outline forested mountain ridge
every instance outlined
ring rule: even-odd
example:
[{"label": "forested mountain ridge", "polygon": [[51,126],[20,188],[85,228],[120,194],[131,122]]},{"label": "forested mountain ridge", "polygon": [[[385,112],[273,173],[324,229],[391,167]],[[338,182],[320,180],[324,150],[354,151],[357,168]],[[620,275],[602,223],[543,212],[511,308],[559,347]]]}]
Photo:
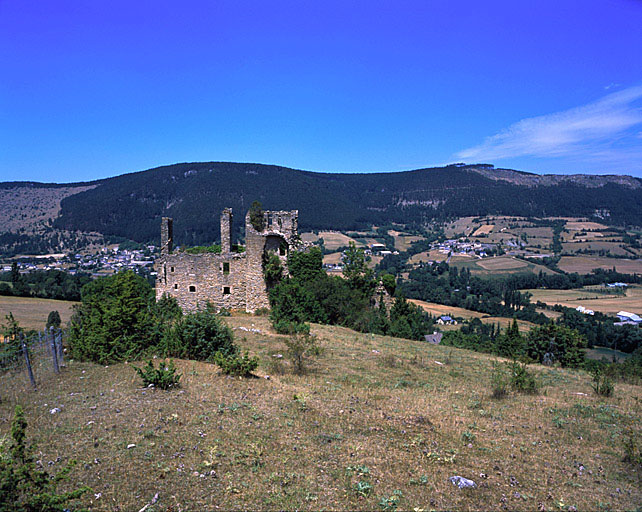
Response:
[{"label": "forested mountain ridge", "polygon": [[[219,237],[219,214],[224,207],[231,206],[235,214],[234,227],[239,231],[245,213],[254,200],[260,200],[266,209],[299,209],[301,229],[333,229],[346,230],[393,222],[410,224],[469,215],[498,214],[528,216],[580,216],[609,215],[610,223],[642,225],[642,180],[626,176],[543,176],[484,165],[457,165],[400,172],[361,174],[317,173],[270,165],[246,163],[205,162],[176,164],[91,182],[92,188],[62,198],[60,213],[53,221],[53,228],[69,231],[94,232],[145,242],[157,241],[161,216],[169,216],[175,218],[175,236],[177,243],[190,245],[211,242]],[[17,187],[50,188],[53,184],[21,183],[0,183],[0,194],[5,194]]]}]

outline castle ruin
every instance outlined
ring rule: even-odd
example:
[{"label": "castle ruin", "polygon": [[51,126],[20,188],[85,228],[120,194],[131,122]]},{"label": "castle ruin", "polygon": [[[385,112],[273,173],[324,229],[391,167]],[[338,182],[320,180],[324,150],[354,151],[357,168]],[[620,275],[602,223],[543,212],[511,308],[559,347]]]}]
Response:
[{"label": "castle ruin", "polygon": [[221,254],[207,253],[194,254],[173,250],[173,219],[166,217],[162,218],[161,229],[161,254],[155,265],[157,273],[156,288],[157,301],[165,294],[175,298],[184,312],[202,309],[209,303],[216,309],[243,310],[253,312],[261,308],[269,308],[268,294],[263,272],[263,262],[266,255],[272,253],[278,255],[287,275],[287,257],[289,252],[297,247],[300,240],[298,234],[298,211],[263,211],[263,230],[257,231],[250,221],[250,212],[245,216],[245,252],[232,252],[232,208],[226,208],[220,216],[221,234]]}]

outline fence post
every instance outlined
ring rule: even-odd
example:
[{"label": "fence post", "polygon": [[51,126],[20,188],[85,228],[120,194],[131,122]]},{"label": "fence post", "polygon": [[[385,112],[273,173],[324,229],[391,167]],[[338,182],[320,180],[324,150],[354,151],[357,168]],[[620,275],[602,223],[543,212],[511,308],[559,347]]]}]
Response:
[{"label": "fence post", "polygon": [[55,374],[60,372],[58,363],[57,350],[55,340],[54,328],[52,326],[49,331],[50,339],[50,350],[52,354],[53,364]]},{"label": "fence post", "polygon": [[23,335],[21,335],[21,341],[22,349],[24,356],[29,377],[32,385],[34,389],[38,389],[37,388],[30,361],[28,350]]},{"label": "fence post", "polygon": [[62,329],[59,329],[57,335],[56,333],[56,338],[58,353],[58,362],[60,367],[65,367],[63,348],[63,333]]}]

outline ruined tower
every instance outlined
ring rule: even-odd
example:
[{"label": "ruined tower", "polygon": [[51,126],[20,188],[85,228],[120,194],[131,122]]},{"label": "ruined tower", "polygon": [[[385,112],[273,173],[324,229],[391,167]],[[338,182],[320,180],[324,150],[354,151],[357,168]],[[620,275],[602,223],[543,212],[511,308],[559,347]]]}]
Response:
[{"label": "ruined tower", "polygon": [[232,237],[231,233],[232,227],[232,208],[225,208],[221,214],[220,221],[221,245],[221,250],[222,254],[228,254],[231,252],[232,242]]},{"label": "ruined tower", "polygon": [[287,275],[287,256],[290,250],[296,249],[299,243],[298,228],[298,211],[264,211],[264,230],[258,231],[252,226],[248,214],[245,219],[246,241],[245,252],[232,252],[232,208],[226,208],[220,215],[221,235],[221,254],[208,253],[194,254],[173,250],[173,227],[171,218],[163,218],[161,224],[161,254],[155,265],[157,271],[156,292],[157,299],[167,294],[176,298],[180,307],[185,311],[195,311],[204,308],[209,302],[217,309],[242,309],[252,313],[260,308],[269,308],[268,294],[263,272],[263,261],[269,252],[279,255]]}]

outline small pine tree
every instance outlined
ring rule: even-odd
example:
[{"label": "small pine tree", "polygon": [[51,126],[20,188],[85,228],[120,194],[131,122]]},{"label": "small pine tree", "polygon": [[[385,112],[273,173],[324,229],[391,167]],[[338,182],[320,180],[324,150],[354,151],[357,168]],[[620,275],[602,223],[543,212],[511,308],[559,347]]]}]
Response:
[{"label": "small pine tree", "polygon": [[45,471],[38,470],[26,442],[26,431],[27,425],[22,407],[18,405],[15,409],[15,414],[11,429],[13,444],[8,452],[0,451],[0,510],[10,512],[26,512],[30,511],[49,512],[57,512],[71,509],[70,502],[78,498],[90,490],[86,485],[75,490],[58,494],[56,490],[57,484],[67,476],[76,461],[71,461],[65,468],[56,475],[52,477]]},{"label": "small pine tree", "polygon": [[262,204],[258,201],[254,201],[251,206],[249,212],[249,216],[250,222],[254,229],[258,232],[262,232],[265,227],[265,218],[263,209]]},{"label": "small pine tree", "polygon": [[497,354],[505,357],[516,358],[524,354],[525,346],[525,339],[521,336],[516,318],[513,318],[511,325],[507,328],[506,332],[498,336],[496,342],[496,350]]},{"label": "small pine tree", "polygon": [[57,329],[60,328],[61,324],[61,319],[58,311],[51,311],[48,316],[46,326],[48,330],[52,326]]}]

